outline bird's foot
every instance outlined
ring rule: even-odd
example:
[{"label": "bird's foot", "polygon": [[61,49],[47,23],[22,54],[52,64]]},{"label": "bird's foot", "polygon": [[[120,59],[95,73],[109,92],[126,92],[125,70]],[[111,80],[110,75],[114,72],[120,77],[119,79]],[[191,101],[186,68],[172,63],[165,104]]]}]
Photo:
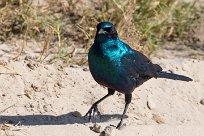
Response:
[{"label": "bird's foot", "polygon": [[92,115],[94,119],[95,117],[95,113],[97,113],[97,115],[100,115],[100,113],[96,104],[95,105],[94,103],[85,115],[84,117],[89,116],[89,121],[91,121]]}]

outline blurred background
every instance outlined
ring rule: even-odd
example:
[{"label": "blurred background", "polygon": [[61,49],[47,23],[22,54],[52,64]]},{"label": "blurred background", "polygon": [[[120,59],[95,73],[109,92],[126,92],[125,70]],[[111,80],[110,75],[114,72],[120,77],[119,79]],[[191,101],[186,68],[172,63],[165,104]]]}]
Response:
[{"label": "blurred background", "polygon": [[93,41],[96,29],[95,28],[96,24],[101,21],[110,21],[116,26],[120,38],[137,50],[141,51],[147,55],[157,55],[161,54],[161,50],[165,49],[181,51],[184,50],[188,52],[186,55],[193,58],[203,58],[204,46],[204,1],[202,0],[54,0],[0,0],[0,43],[5,45],[12,46],[15,53],[10,58],[17,61],[23,52],[25,54],[28,48],[35,53],[37,61],[52,63],[59,60],[66,64],[75,63],[73,64],[83,65],[87,63],[87,52]]}]

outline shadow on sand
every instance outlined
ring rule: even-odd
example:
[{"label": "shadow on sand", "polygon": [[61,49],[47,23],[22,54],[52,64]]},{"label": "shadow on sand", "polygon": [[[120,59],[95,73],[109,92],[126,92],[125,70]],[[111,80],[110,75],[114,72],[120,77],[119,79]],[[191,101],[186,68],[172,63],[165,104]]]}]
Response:
[{"label": "shadow on sand", "polygon": [[[22,125],[26,125],[30,126],[35,125],[58,125],[73,124],[78,123],[76,124],[81,124],[88,123],[88,117],[85,118],[85,117],[78,116],[74,113],[77,113],[77,111],[73,112],[72,112],[65,114],[57,116],[49,115],[39,115],[41,114],[35,115],[25,115],[21,116],[21,115],[14,116],[0,115],[0,123],[4,123],[7,122],[12,124],[16,124],[19,123]],[[95,119],[91,119],[94,120],[91,122],[106,122],[112,119],[120,119],[121,115],[119,114],[111,114],[109,115],[104,115],[96,116],[96,118]],[[127,116],[124,117],[127,118]]]}]

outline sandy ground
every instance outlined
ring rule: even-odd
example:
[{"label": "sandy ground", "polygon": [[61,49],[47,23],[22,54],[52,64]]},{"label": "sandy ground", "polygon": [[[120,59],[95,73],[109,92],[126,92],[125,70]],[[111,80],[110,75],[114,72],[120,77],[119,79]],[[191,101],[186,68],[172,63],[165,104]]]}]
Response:
[{"label": "sandy ground", "polygon": [[[0,136],[9,136],[13,135],[18,136],[98,136],[102,134],[94,132],[90,129],[96,121],[103,129],[107,126],[112,125],[117,125],[119,119],[124,107],[124,95],[117,93],[113,96],[107,99],[99,105],[99,109],[102,115],[91,122],[91,123],[82,117],[96,100],[107,94],[107,89],[97,84],[93,79],[87,67],[71,66],[64,66],[61,64],[53,64],[39,63],[35,60],[38,49],[32,49],[33,54],[26,50],[20,57],[18,61],[14,62],[8,59],[16,54],[16,49],[12,46],[0,45],[1,64],[0,67]],[[121,131],[115,130],[117,136],[193,136],[200,136],[204,135],[204,106],[200,102],[204,97],[204,61],[200,60],[184,58],[169,58],[152,58],[152,61],[161,65],[164,70],[186,75],[193,78],[193,82],[186,82],[163,79],[151,79],[135,90],[133,94],[133,99],[128,111],[125,121],[126,126]]]}]

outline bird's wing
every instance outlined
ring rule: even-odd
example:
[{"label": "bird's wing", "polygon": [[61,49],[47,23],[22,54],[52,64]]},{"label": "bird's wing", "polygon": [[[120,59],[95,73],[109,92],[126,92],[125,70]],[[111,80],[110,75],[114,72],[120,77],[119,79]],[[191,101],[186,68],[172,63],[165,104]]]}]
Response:
[{"label": "bird's wing", "polygon": [[142,76],[157,77],[157,72],[162,71],[162,69],[159,65],[155,64],[152,63],[146,56],[139,52],[131,49],[130,51],[123,55],[122,59],[121,57],[121,62],[122,64],[125,68],[128,73],[129,74],[133,76]]}]

